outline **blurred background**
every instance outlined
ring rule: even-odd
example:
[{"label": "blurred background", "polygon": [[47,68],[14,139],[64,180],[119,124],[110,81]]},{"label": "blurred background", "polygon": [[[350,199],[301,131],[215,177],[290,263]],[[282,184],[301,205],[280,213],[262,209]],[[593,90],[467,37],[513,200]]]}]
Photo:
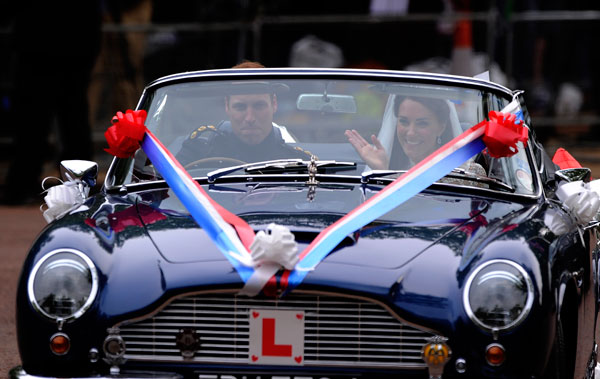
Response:
[{"label": "blurred background", "polygon": [[98,161],[102,174],[109,167],[111,157],[102,150],[106,145],[103,134],[116,111],[134,108],[145,85],[159,77],[179,72],[231,67],[244,60],[256,60],[268,67],[298,66],[368,68],[438,72],[472,76],[489,70],[491,80],[515,89],[522,89],[537,132],[552,155],[558,146],[566,148],[584,165],[596,172],[600,159],[600,136],[596,131],[600,123],[600,55],[594,41],[600,34],[600,2],[593,0],[195,0],[176,1],[156,0],[88,0],[76,2],[54,2],[35,0],[5,1],[0,4],[0,193],[4,204],[42,203],[39,184],[46,175],[58,175],[58,162],[62,159],[92,159]]}]

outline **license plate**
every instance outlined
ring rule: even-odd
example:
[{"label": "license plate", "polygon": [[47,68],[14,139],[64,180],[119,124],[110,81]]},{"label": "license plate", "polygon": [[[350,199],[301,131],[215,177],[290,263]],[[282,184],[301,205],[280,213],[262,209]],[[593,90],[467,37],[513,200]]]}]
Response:
[{"label": "license plate", "polygon": [[304,311],[290,310],[256,309],[249,309],[249,355],[248,360],[249,364],[270,365],[300,366],[304,364],[304,324],[305,316]]}]

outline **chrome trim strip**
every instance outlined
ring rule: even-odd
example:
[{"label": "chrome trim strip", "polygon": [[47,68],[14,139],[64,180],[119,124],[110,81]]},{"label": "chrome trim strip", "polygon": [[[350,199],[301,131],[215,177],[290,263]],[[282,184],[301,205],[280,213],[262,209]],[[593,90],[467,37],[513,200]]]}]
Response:
[{"label": "chrome trim strip", "polygon": [[527,146],[528,153],[528,157],[530,161],[530,163],[533,167],[533,172],[535,172],[535,175],[537,187],[537,193],[536,193],[530,197],[534,198],[539,198],[543,195],[545,196],[543,189],[543,183],[541,177],[541,171],[540,173],[541,168],[537,167],[535,156],[531,142],[532,141],[528,141]]},{"label": "chrome trim strip", "polygon": [[249,77],[256,76],[273,76],[273,77],[294,75],[299,77],[311,75],[314,76],[336,76],[352,78],[364,77],[365,78],[371,78],[375,77],[382,78],[413,80],[425,80],[433,82],[461,84],[475,86],[503,92],[512,98],[513,91],[497,83],[486,81],[478,78],[444,74],[409,71],[387,70],[351,69],[327,68],[262,68],[260,69],[218,69],[179,73],[174,74],[159,78],[148,84],[145,90],[147,90],[173,82],[205,78],[213,80],[220,77],[224,80],[241,76]]},{"label": "chrome trim strip", "polygon": [[[120,373],[117,377],[113,376],[101,376],[95,375],[87,377],[72,377],[69,379],[114,379],[118,377],[120,379],[182,379],[183,377],[179,374],[163,372],[152,372],[148,371],[142,372],[129,372],[125,371]],[[22,367],[18,366],[10,370],[9,375],[9,379],[62,379],[57,377],[32,375],[27,373]]]}]

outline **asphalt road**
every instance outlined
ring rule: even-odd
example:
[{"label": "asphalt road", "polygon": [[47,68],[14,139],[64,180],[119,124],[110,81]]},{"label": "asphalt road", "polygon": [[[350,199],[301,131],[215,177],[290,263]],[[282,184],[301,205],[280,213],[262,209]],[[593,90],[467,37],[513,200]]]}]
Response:
[{"label": "asphalt road", "polygon": [[46,224],[38,205],[33,206],[11,207],[0,206],[0,261],[0,275],[2,282],[0,290],[0,342],[0,378],[7,378],[9,370],[20,363],[17,344],[15,324],[15,305],[16,289],[22,263],[32,242]]}]

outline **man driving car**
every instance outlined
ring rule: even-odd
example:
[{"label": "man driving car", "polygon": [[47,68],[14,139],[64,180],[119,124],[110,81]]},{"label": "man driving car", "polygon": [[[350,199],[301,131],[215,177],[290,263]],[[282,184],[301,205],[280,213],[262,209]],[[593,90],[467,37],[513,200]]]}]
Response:
[{"label": "man driving car", "polygon": [[[183,165],[209,157],[220,157],[229,158],[245,162],[252,162],[286,158],[296,158],[309,159],[311,155],[300,148],[287,145],[282,137],[281,130],[273,124],[273,118],[277,108],[277,97],[272,87],[267,83],[256,83],[250,86],[246,85],[237,87],[233,83],[231,95],[225,96],[225,112],[230,121],[224,121],[216,126],[202,126],[196,129],[183,144],[177,157]],[[263,68],[265,67],[250,61],[232,68]]]}]

